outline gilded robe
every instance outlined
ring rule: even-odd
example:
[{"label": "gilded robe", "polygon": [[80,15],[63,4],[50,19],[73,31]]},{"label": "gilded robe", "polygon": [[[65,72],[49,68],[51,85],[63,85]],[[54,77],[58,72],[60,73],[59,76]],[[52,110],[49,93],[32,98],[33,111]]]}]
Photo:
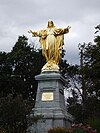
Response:
[{"label": "gilded robe", "polygon": [[45,57],[47,62],[49,61],[54,63],[57,64],[58,64],[61,59],[62,55],[62,50],[64,43],[64,34],[69,32],[69,29],[67,28],[59,28],[53,27],[49,28],[49,26],[47,29],[41,30],[37,32],[33,32],[33,36],[39,36],[39,40],[42,48],[42,53]]}]

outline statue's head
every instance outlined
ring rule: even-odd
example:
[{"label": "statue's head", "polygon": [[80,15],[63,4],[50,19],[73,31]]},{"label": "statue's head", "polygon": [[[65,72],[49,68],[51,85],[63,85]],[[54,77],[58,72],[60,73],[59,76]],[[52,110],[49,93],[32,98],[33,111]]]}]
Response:
[{"label": "statue's head", "polygon": [[49,20],[48,23],[48,27],[47,25],[48,29],[50,27],[54,27],[54,25],[53,21]]}]

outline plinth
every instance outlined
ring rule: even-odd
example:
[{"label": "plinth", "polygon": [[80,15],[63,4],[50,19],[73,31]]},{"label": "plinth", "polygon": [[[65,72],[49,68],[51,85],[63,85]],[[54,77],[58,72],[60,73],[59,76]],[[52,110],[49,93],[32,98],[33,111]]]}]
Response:
[{"label": "plinth", "polygon": [[[69,128],[71,126],[73,119],[71,115],[69,114],[68,113],[65,106],[64,95],[64,84],[66,84],[66,80],[63,78],[59,72],[45,72],[38,75],[34,78],[38,81],[38,86],[36,99],[35,108],[33,110],[34,115],[41,115],[43,116],[42,121],[40,121],[35,125],[37,126],[36,129],[38,129],[34,132],[41,133],[47,133],[47,132],[50,128],[59,127]],[[31,131],[35,130],[34,129],[34,124],[31,128]]]}]

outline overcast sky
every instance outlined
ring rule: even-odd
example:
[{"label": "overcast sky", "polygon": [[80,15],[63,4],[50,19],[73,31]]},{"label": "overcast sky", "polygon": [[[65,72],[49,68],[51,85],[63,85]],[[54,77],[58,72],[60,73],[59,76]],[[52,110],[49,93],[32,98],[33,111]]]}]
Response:
[{"label": "overcast sky", "polygon": [[72,26],[69,33],[65,35],[65,43],[64,47],[66,51],[66,58],[68,61],[68,63],[74,64],[79,62],[78,47],[78,43],[82,43],[85,42],[87,43],[93,41],[95,29],[93,28],[97,25],[100,24],[100,0],[0,0],[0,51],[4,51],[9,52],[17,41],[19,35],[23,35],[23,34],[29,38],[29,40],[35,41],[34,40],[27,32],[29,29],[38,30],[47,27],[47,21],[49,20],[53,20],[55,25],[58,27],[62,27],[63,28],[68,26],[68,25]]}]

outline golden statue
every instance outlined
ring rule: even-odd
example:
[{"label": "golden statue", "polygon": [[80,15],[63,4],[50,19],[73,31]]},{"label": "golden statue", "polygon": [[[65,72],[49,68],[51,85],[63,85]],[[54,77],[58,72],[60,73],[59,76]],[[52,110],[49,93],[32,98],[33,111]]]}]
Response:
[{"label": "golden statue", "polygon": [[45,71],[59,71],[59,67],[58,64],[61,59],[62,55],[62,50],[64,43],[64,34],[69,32],[69,29],[72,28],[68,26],[67,28],[56,28],[54,25],[53,21],[48,21],[48,25],[47,28],[39,31],[35,32],[31,30],[27,31],[32,34],[33,37],[39,37],[39,39],[42,49],[42,53],[44,57],[45,55],[46,61],[47,63],[43,66],[42,71],[42,72]]}]

